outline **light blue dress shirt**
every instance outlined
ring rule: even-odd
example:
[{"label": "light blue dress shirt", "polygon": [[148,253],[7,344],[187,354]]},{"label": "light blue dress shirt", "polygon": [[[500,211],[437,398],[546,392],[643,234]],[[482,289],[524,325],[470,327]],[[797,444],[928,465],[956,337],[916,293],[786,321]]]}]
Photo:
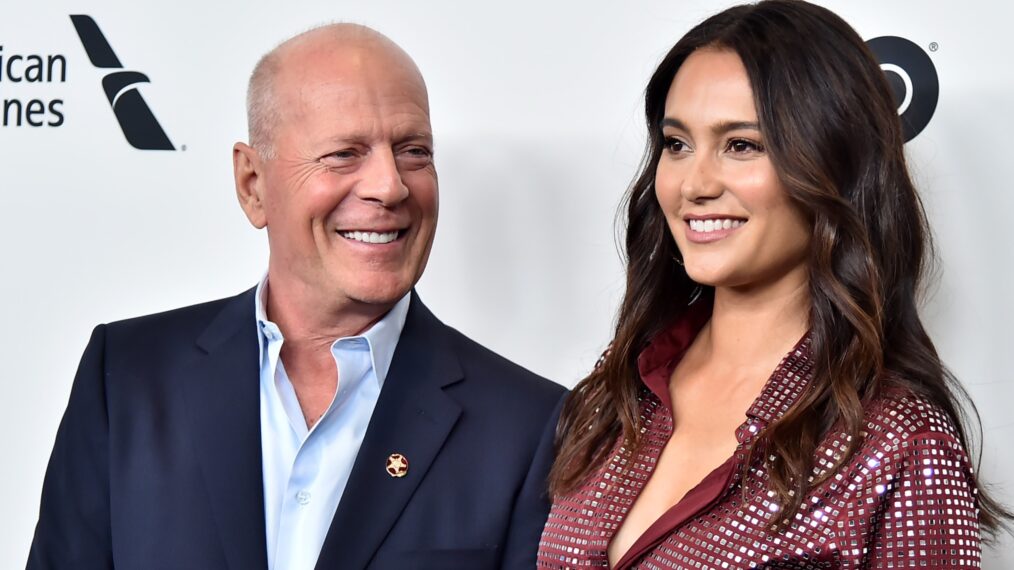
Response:
[{"label": "light blue dress shirt", "polygon": [[267,319],[266,308],[268,290],[266,276],[258,286],[256,293],[256,316],[260,340],[260,418],[268,567],[272,570],[313,570],[328,530],[346,485],[389,368],[409,307],[410,295],[406,294],[382,319],[361,335],[336,339],[331,347],[338,378],[338,391],[321,419],[309,430],[292,385],[279,356],[284,339],[277,325]]}]

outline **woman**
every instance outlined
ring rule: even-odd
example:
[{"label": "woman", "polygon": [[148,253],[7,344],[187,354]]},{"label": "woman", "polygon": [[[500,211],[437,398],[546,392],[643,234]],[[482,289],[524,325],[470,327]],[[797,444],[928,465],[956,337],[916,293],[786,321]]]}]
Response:
[{"label": "woman", "polygon": [[940,361],[917,315],[916,296],[929,245],[923,210],[906,169],[900,121],[883,73],[857,33],[830,11],[798,0],[772,0],[729,9],[696,26],[674,46],[653,75],[646,90],[647,160],[628,197],[628,281],[613,343],[593,372],[573,391],[561,418],[559,449],[550,484],[555,501],[539,547],[539,568],[854,568],[978,566],[981,527],[992,532],[1010,516],[975,483],[955,395],[962,393]]}]

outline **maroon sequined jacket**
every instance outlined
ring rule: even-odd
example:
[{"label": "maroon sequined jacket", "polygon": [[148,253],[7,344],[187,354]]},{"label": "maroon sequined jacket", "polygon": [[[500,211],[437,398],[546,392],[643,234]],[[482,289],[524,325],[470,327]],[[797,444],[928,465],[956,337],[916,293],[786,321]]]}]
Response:
[{"label": "maroon sequined jacket", "polygon": [[[764,427],[785,413],[802,394],[811,377],[808,340],[802,340],[780,363],[747,413],[746,420],[737,431],[738,450],[646,530],[614,568],[745,569],[784,569],[979,568],[980,540],[972,467],[949,417],[935,406],[915,396],[901,395],[880,399],[866,409],[864,437],[857,452],[824,483],[810,490],[788,527],[775,533],[768,527],[778,510],[769,490],[762,452],[753,454],[746,478],[741,477],[750,446]],[[576,492],[555,498],[538,552],[539,569],[608,568],[607,546],[646,483],[673,429],[667,386],[671,372],[698,330],[694,323],[681,322],[659,337],[639,356],[639,368],[645,387],[641,400],[642,447],[635,453],[619,441],[606,461]],[[830,468],[846,449],[847,435],[831,432],[818,449],[815,474]]]}]

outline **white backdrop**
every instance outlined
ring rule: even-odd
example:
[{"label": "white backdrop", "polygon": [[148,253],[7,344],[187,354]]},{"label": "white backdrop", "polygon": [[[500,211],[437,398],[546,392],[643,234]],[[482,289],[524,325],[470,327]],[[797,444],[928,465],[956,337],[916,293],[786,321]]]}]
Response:
[{"label": "white backdrop", "polygon": [[[98,0],[30,2],[5,1],[0,22],[0,57],[59,54],[67,58],[66,82],[30,83],[0,78],[0,100],[63,100],[61,126],[0,126],[3,267],[0,282],[0,462],[0,568],[23,567],[34,526],[43,473],[80,353],[94,324],[235,294],[255,284],[266,267],[266,237],[249,226],[234,199],[230,158],[232,142],[245,139],[244,88],[257,57],[286,37],[319,23],[342,19],[372,25],[396,40],[414,57],[429,83],[441,186],[441,217],[431,262],[418,289],[429,306],[446,321],[499,352],[569,387],[588,370],[607,340],[624,281],[614,240],[614,211],[637,166],[642,148],[641,91],[657,61],[691,25],[730,3],[726,0],[607,2],[516,0],[510,3],[301,1],[282,8],[278,2],[217,3],[193,0],[151,3]],[[1014,391],[1008,365],[1014,242],[1003,229],[1014,206],[1009,138],[1014,128],[1014,73],[1005,46],[1014,7],[989,0],[944,1],[829,0],[821,2],[846,18],[867,38],[893,34],[939,50],[930,53],[942,83],[936,116],[908,148],[938,241],[942,278],[927,300],[924,316],[944,358],[971,391],[982,413],[985,441],[981,476],[1014,503],[1014,452],[1008,450],[1014,427],[1008,410]],[[136,150],[127,144],[101,89],[102,70],[92,67],[70,22],[70,13],[93,16],[126,69],[141,71],[151,79],[140,91],[177,149],[173,152]],[[986,552],[986,569],[1014,568],[1009,539]]]}]

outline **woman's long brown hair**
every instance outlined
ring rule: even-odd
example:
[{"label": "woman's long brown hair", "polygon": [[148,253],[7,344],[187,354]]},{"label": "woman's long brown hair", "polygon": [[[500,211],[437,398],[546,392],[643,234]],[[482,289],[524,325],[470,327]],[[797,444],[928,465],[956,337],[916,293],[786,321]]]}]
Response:
[{"label": "woman's long brown hair", "polygon": [[[611,346],[593,372],[576,386],[565,405],[558,434],[558,455],[549,480],[553,495],[571,492],[602,464],[618,438],[639,446],[639,378],[635,360],[651,339],[684,312],[696,286],[674,259],[679,254],[654,193],[654,176],[663,147],[661,127],[667,93],[680,66],[691,53],[702,48],[728,49],[738,54],[747,70],[768,152],[787,192],[813,225],[809,258],[810,332],[815,374],[802,400],[763,433],[771,487],[788,519],[795,513],[808,489],[824,480],[809,481],[819,443],[833,426],[851,435],[852,446],[840,462],[848,461],[861,440],[864,405],[889,390],[899,389],[928,399],[953,417],[963,444],[971,445],[965,424],[979,425],[962,414],[961,400],[967,403],[976,421],[974,405],[941,361],[918,315],[917,302],[921,280],[933,252],[924,211],[906,166],[902,128],[889,85],[874,56],[856,32],[831,11],[799,0],[767,0],[727,9],[693,28],[670,50],[653,75],[644,94],[648,139],[641,171],[626,196],[626,288]],[[981,487],[977,490],[981,525],[992,534],[1012,515]]]}]

